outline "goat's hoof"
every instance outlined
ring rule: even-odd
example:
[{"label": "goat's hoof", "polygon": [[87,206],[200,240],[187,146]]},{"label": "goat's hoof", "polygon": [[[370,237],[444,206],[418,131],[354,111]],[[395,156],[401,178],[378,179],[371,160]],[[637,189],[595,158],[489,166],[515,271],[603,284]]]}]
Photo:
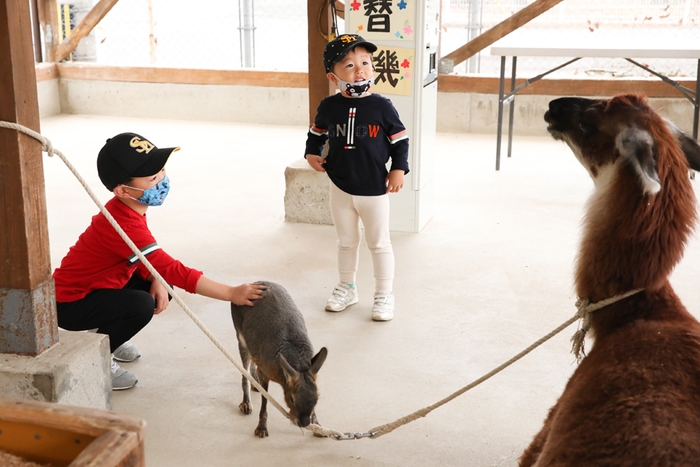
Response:
[{"label": "goat's hoof", "polygon": [[257,427],[255,430],[255,436],[262,438],[268,437],[269,434],[266,428],[267,427]]},{"label": "goat's hoof", "polygon": [[241,402],[243,403],[239,404],[239,408],[244,414],[249,415],[252,413],[252,408],[253,410],[252,404],[249,402]]}]

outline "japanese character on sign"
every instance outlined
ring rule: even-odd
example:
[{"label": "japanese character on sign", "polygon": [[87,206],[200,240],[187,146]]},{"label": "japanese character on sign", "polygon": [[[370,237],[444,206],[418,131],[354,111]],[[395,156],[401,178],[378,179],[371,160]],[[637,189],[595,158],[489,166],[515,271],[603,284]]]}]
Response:
[{"label": "japanese character on sign", "polygon": [[391,31],[390,21],[392,12],[392,0],[363,0],[364,14],[368,19],[367,28],[368,32],[385,32],[387,33]]},{"label": "japanese character on sign", "polygon": [[393,76],[400,74],[398,58],[396,52],[388,49],[384,50],[378,50],[374,58],[375,74],[376,72],[375,83],[388,82],[394,89],[398,82],[398,77]]}]

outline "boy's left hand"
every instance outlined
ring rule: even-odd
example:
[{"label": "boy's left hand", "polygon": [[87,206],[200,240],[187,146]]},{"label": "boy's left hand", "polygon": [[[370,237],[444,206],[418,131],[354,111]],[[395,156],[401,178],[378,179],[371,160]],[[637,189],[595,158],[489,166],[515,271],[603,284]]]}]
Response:
[{"label": "boy's left hand", "polygon": [[387,188],[386,193],[395,193],[399,192],[402,188],[404,184],[404,171],[399,169],[390,171],[385,181],[387,184]]},{"label": "boy's left hand", "polygon": [[151,276],[151,280],[150,295],[154,298],[156,307],[155,306],[154,314],[158,314],[165,310],[169,304],[168,292],[163,285],[159,283],[156,279]]}]

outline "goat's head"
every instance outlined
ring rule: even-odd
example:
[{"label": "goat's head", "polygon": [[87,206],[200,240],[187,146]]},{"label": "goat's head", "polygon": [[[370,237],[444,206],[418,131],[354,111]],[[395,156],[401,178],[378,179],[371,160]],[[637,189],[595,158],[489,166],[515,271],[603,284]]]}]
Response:
[{"label": "goat's head", "polygon": [[285,378],[283,385],[285,401],[290,410],[290,416],[293,420],[295,424],[301,427],[305,427],[314,422],[313,417],[315,407],[318,400],[318,392],[316,384],[317,373],[325,361],[327,354],[327,350],[324,346],[312,359],[310,368],[306,371],[298,371],[291,366],[282,354],[278,354],[279,362]]},{"label": "goat's head", "polygon": [[577,263],[576,283],[578,295],[592,299],[601,299],[641,287],[653,289],[659,287],[682,256],[683,248],[696,219],[694,192],[688,176],[688,169],[700,170],[700,148],[697,143],[656,113],[643,96],[633,94],[604,99],[562,98],[551,101],[544,118],[553,137],[566,143],[593,179],[596,189],[589,202],[585,218],[582,244]]}]

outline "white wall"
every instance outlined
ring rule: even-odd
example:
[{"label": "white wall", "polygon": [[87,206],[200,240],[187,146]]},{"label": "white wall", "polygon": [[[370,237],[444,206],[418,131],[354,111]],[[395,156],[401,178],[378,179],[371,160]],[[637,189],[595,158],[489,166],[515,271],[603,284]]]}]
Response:
[{"label": "white wall", "polygon": [[[219,85],[138,83],[88,80],[61,79],[38,82],[41,116],[63,113],[177,119],[242,122],[259,124],[308,125],[308,91],[302,88],[291,88]],[[437,132],[496,133],[497,123],[498,100],[496,95],[489,94],[438,92]],[[515,98],[514,131],[516,135],[547,135],[543,119],[549,100],[561,96],[523,95]],[[684,98],[651,99],[652,107],[687,132],[692,132],[693,106]],[[506,109],[503,122],[508,122]]]}]

